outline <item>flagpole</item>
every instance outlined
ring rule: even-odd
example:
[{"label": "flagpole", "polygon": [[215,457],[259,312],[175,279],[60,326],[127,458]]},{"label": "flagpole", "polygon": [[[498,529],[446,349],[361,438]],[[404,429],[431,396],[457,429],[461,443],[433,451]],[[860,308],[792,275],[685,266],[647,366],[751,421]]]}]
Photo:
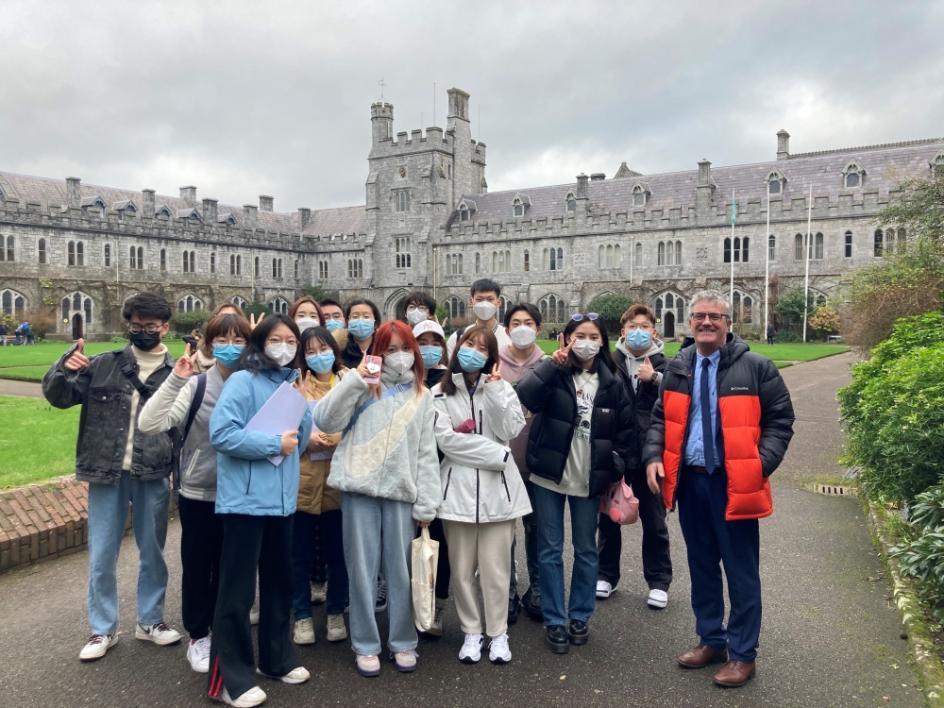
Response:
[{"label": "flagpole", "polygon": [[811,220],[813,190],[811,181],[810,186],[808,202],[808,225],[805,242],[805,264],[804,297],[803,320],[802,340],[805,344],[807,337],[808,296],[809,290],[809,279],[810,249],[812,245]]},{"label": "flagpole", "polygon": [[[735,200],[736,191],[732,188],[731,223],[730,250],[729,249],[730,259],[730,275],[729,298],[729,307],[733,308],[734,284],[734,265],[735,255],[734,238],[736,215],[736,198]],[[734,314],[732,310],[732,315]]]},{"label": "flagpole", "polygon": [[765,243],[765,265],[764,298],[764,338],[767,334],[769,325],[769,275],[770,237],[770,193],[769,188],[770,184],[768,179],[767,186],[767,207],[766,220]]}]

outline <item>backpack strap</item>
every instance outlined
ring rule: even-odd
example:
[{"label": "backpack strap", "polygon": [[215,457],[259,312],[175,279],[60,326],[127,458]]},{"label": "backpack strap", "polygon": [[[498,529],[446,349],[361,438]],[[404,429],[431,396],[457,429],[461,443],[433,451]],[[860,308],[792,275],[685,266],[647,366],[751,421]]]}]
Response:
[{"label": "backpack strap", "polygon": [[207,378],[207,373],[202,373],[197,376],[196,383],[196,388],[191,402],[183,433],[183,438],[186,439],[197,414],[202,404],[206,390]]}]

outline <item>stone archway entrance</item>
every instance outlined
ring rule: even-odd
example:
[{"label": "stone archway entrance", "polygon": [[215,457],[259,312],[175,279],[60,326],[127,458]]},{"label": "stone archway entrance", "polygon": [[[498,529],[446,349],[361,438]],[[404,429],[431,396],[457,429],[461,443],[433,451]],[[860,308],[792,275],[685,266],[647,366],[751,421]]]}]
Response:
[{"label": "stone archway entrance", "polygon": [[666,339],[670,339],[675,337],[675,314],[672,312],[667,312],[664,314],[663,325],[663,334]]},{"label": "stone archway entrance", "polygon": [[72,316],[71,323],[71,331],[72,339],[76,340],[84,337],[83,319],[81,314],[76,313]]}]

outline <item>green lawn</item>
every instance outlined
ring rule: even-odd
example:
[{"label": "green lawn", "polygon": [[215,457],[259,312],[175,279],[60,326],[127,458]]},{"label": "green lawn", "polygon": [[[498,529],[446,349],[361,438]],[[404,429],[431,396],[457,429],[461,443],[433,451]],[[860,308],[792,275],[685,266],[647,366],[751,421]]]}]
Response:
[{"label": "green lawn", "polygon": [[[47,370],[72,344],[64,342],[45,342],[27,346],[12,346],[0,347],[0,378],[30,381],[40,381]],[[85,353],[90,356],[123,348],[126,344],[111,342],[86,343]],[[166,342],[172,355],[176,357],[183,352],[184,344],[180,339]]]},{"label": "green lawn", "polygon": [[0,427],[0,488],[9,488],[74,472],[75,448],[80,410],[78,406],[65,410],[56,409],[40,399],[0,396],[0,420],[4,421]]}]

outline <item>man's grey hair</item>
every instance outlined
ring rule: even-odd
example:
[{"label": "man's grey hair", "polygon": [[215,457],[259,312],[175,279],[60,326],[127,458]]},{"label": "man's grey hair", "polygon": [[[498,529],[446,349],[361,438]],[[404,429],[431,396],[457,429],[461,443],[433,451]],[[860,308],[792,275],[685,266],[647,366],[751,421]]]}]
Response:
[{"label": "man's grey hair", "polygon": [[705,290],[697,293],[692,297],[690,307],[690,312],[694,311],[695,305],[700,302],[706,302],[719,304],[723,307],[726,314],[730,314],[730,305],[728,301],[720,292],[712,290]]}]

